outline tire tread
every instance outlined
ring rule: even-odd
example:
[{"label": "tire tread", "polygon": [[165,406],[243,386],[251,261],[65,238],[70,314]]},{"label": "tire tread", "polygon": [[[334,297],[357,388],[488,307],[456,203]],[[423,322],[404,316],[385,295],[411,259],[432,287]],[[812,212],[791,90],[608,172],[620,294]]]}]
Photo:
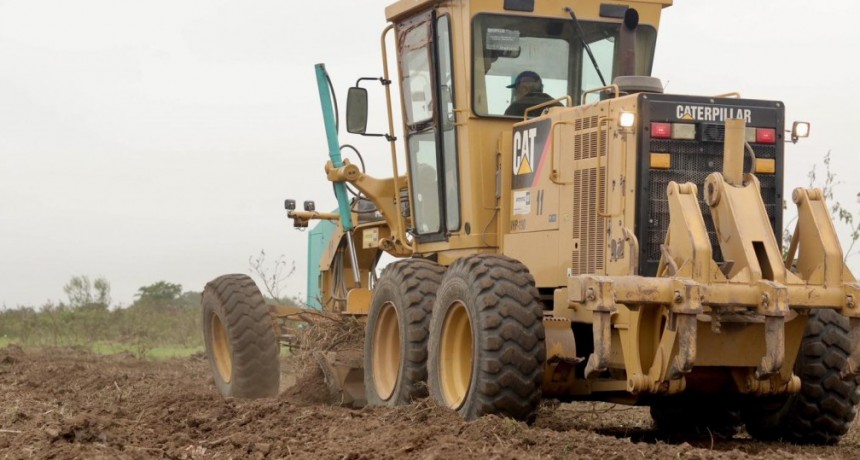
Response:
[{"label": "tire tread", "polygon": [[[459,411],[468,420],[491,414],[509,417],[531,423],[536,419],[537,411],[542,396],[543,368],[546,353],[544,344],[543,309],[534,279],[525,266],[514,259],[502,255],[482,254],[459,259],[452,264],[439,294],[444,295],[446,281],[450,276],[464,281],[472,288],[470,296],[475,302],[474,308],[478,311],[477,330],[480,352],[475,354],[478,361],[476,368],[478,375],[473,375],[473,389]],[[441,390],[436,389],[433,394],[441,401]],[[433,335],[434,344],[440,338]]]},{"label": "tire tread", "polygon": [[[207,283],[203,295],[204,332],[207,352],[217,386],[222,395],[249,399],[277,396],[280,378],[279,345],[268,308],[262,295],[252,279],[244,274],[230,274],[221,276]],[[210,323],[212,314],[220,315],[230,347],[233,367],[231,382],[222,381],[215,365],[213,353],[211,349]]]},{"label": "tire tread", "polygon": [[860,397],[858,390],[858,379],[841,380],[840,371],[849,354],[850,347],[849,328],[847,319],[836,311],[824,308],[811,314],[805,330],[802,344],[796,364],[795,371],[801,379],[801,392],[780,400],[772,398],[768,404],[753,404],[745,416],[748,432],[754,437],[767,440],[781,439],[800,444],[832,445],[837,443],[849,429],[854,420]]},{"label": "tire tread", "polygon": [[[404,367],[399,380],[394,389],[395,393],[387,401],[380,398],[375,389],[372,374],[372,342],[373,332],[368,330],[366,334],[364,358],[366,395],[368,403],[374,405],[402,405],[427,396],[427,350],[429,334],[428,329],[435,296],[446,268],[428,260],[414,258],[396,261],[386,267],[374,292],[371,302],[371,313],[368,317],[373,317],[373,308],[379,309],[386,302],[401,299],[404,305],[396,305],[399,315],[403,315],[400,328],[405,324],[403,351],[401,360]],[[367,326],[372,328],[372,319]]]}]

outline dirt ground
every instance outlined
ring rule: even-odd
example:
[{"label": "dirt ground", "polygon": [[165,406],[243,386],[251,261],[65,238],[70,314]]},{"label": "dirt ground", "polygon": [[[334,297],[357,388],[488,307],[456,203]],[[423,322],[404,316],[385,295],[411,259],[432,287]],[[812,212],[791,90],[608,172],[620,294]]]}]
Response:
[{"label": "dirt ground", "polygon": [[648,410],[600,403],[547,404],[533,427],[496,417],[486,417],[467,424],[451,411],[424,402],[393,409],[380,408],[346,409],[314,401],[320,382],[312,378],[299,379],[300,388],[286,389],[278,399],[251,401],[223,399],[214,388],[207,362],[202,356],[158,362],[142,361],[128,355],[102,356],[74,350],[24,350],[13,346],[0,349],[0,458],[167,458],[188,459],[229,458],[334,458],[341,459],[424,458],[436,459],[461,458],[600,458],[605,460],[646,458],[727,459],[857,458],[860,445],[860,427],[856,424],[839,445],[832,447],[808,447],[753,441],[743,433],[730,440],[660,438],[652,428]]}]

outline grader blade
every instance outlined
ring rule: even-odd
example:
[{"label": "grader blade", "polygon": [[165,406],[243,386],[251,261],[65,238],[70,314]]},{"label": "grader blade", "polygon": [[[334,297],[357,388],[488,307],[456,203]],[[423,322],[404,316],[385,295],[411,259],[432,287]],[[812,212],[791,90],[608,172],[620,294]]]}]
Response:
[{"label": "grader blade", "polygon": [[364,381],[364,371],[362,365],[362,357],[361,352],[351,350],[338,352],[325,352],[315,351],[313,355],[323,372],[332,400],[343,406],[348,406],[358,408],[363,407],[366,403]]},{"label": "grader blade", "polygon": [[303,332],[307,338],[307,328],[322,327],[326,323],[336,323],[344,318],[334,313],[299,307],[282,305],[270,306],[270,313],[275,322],[276,331],[281,343],[292,353],[309,352],[321,370],[332,402],[343,406],[362,407],[366,404],[361,350],[342,350],[332,351],[314,350],[313,347],[327,345],[314,343],[317,339],[301,339]]}]

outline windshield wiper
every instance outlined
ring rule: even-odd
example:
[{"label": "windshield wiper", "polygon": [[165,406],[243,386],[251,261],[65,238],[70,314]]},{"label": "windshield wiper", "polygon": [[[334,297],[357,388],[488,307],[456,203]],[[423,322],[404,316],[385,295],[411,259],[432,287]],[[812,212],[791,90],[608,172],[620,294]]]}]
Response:
[{"label": "windshield wiper", "polygon": [[573,10],[569,7],[565,7],[564,11],[569,14],[577,30],[577,34],[591,61],[598,75],[603,86],[606,86],[606,83],[598,64],[589,46],[586,42],[584,38],[584,34],[580,23],[577,18]]}]

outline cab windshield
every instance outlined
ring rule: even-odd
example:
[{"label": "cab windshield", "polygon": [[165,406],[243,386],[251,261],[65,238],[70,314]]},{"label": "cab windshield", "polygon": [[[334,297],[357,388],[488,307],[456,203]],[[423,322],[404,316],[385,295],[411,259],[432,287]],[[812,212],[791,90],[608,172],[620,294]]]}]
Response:
[{"label": "cab windshield", "polygon": [[[579,105],[582,91],[603,86],[594,65],[583,47],[572,20],[566,19],[483,14],[476,16],[473,22],[473,107],[476,114],[482,116],[523,117],[523,108],[569,95]],[[609,85],[617,67],[619,23],[580,21],[585,42],[589,44],[601,73]],[[656,38],[656,29],[646,25],[637,27],[636,75],[650,75]]]}]

